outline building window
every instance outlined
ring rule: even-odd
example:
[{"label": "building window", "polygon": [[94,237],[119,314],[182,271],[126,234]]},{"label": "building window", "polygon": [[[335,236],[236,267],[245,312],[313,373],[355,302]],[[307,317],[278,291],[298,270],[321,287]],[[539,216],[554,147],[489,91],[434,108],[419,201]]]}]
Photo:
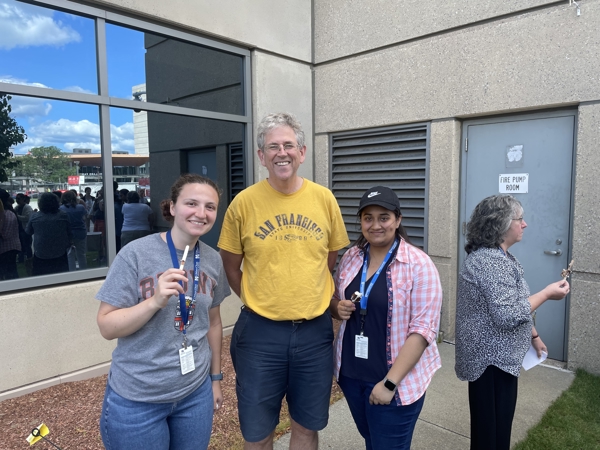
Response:
[{"label": "building window", "polygon": [[[44,0],[34,5],[15,0],[0,0],[0,6],[15,26],[3,30],[3,43],[0,50],[0,112],[13,119],[13,131],[18,132],[10,147],[11,157],[0,160],[0,186],[20,200],[12,205],[21,220],[22,231],[19,241],[25,251],[16,255],[16,276],[0,274],[0,292],[102,277],[120,249],[121,203],[132,190],[152,208],[156,219],[153,223],[153,231],[165,230],[169,225],[160,218],[160,201],[169,195],[169,187],[180,173],[195,171],[213,178],[223,190],[221,210],[225,210],[233,186],[238,190],[240,181],[249,179],[252,164],[237,163],[247,172],[231,174],[231,147],[245,159],[252,156],[247,144],[251,139],[251,112],[249,84],[250,54],[248,50],[84,5],[57,0]],[[29,212],[38,209],[41,194],[73,190],[76,195],[66,194],[64,207],[77,231],[77,239],[73,232],[64,250],[59,238],[52,239],[37,222],[48,213],[35,212],[37,219],[33,226],[33,245],[27,241]],[[41,278],[32,273],[32,256],[58,258],[56,264],[48,263],[48,276]],[[84,208],[84,213],[72,211],[71,197]],[[66,253],[67,266],[62,258]]]},{"label": "building window", "polygon": [[428,185],[429,159],[429,124],[411,124],[411,125],[362,130],[335,134],[330,137],[331,161],[331,188],[340,206],[351,242],[356,240],[360,234],[359,223],[356,214],[361,196],[369,188],[380,185],[393,189],[400,199],[402,215],[402,223],[412,243],[427,251]]}]

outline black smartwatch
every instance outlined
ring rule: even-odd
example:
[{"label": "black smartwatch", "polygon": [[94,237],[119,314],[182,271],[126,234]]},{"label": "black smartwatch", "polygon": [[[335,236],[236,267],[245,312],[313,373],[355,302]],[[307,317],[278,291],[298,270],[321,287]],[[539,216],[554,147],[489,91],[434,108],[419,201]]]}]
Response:
[{"label": "black smartwatch", "polygon": [[393,382],[387,378],[385,378],[384,381],[384,386],[390,391],[395,392],[397,388],[397,384]]},{"label": "black smartwatch", "polygon": [[218,381],[223,380],[223,373],[221,372],[218,374],[212,374],[210,375],[211,381]]}]

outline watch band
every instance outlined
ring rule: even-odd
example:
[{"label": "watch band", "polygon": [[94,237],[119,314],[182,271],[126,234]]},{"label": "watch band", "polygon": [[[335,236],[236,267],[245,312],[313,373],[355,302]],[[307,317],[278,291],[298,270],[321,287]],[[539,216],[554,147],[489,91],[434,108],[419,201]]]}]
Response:
[{"label": "watch band", "polygon": [[395,392],[397,388],[397,384],[390,380],[386,377],[384,380],[384,386],[389,390],[393,392]]},{"label": "watch band", "polygon": [[210,375],[211,381],[218,381],[223,380],[223,373],[221,372],[218,374],[212,374]]}]

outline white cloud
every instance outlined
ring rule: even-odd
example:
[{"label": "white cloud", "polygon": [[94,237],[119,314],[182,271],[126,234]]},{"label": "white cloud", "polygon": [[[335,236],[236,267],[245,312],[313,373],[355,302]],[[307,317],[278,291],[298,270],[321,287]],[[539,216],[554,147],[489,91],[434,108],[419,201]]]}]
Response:
[{"label": "white cloud", "polygon": [[134,127],[132,122],[128,122],[118,127],[112,124],[111,125],[111,143],[112,151],[126,151],[130,153],[134,153]]},{"label": "white cloud", "polygon": [[[88,120],[73,121],[66,119],[60,119],[56,121],[46,121],[38,125],[32,126],[26,130],[28,138],[24,143],[14,149],[16,154],[26,154],[32,147],[43,146],[56,146],[67,152],[71,152],[73,148],[91,148],[93,153],[99,153],[101,149],[100,140],[100,130],[99,125]],[[134,149],[133,128],[133,123],[128,122],[120,126],[111,125],[111,134],[112,138],[111,149],[133,153]]]},{"label": "white cloud", "polygon": [[[37,87],[44,88],[54,88],[53,86],[49,86],[42,83],[36,82],[30,82],[26,80],[15,77],[11,75],[0,75],[0,82],[5,83]],[[62,88],[57,88],[59,89],[68,91],[73,92],[82,93],[95,94],[97,93],[86,89],[79,86],[69,86]]]},{"label": "white cloud", "polygon": [[68,91],[72,92],[81,93],[96,94],[96,92],[93,92],[89,90],[83,88],[79,86],[69,86],[62,89]]},{"label": "white cloud", "polygon": [[30,119],[40,116],[48,116],[52,109],[52,104],[47,100],[33,97],[15,96],[10,96],[12,97],[10,101],[12,112],[11,110],[11,115],[16,118],[21,119],[23,118]]},{"label": "white cloud", "polygon": [[[30,86],[37,87],[46,88],[50,87],[41,83],[33,82],[27,82],[29,81],[23,79],[17,78],[11,75],[0,75],[0,82],[14,84]],[[2,26],[0,22],[0,27]]]},{"label": "white cloud", "polygon": [[34,126],[29,129],[30,134],[47,136],[55,139],[59,138],[69,138],[72,136],[85,136],[89,138],[98,139],[99,137],[99,125],[91,122],[87,120],[73,121],[66,119],[60,119],[56,121],[47,121],[39,125]]},{"label": "white cloud", "polygon": [[39,46],[52,46],[59,47],[72,42],[78,42],[82,39],[79,33],[61,21],[54,19],[52,10],[16,2],[12,0],[1,0],[0,5],[0,30],[0,48],[9,50],[16,47]]}]

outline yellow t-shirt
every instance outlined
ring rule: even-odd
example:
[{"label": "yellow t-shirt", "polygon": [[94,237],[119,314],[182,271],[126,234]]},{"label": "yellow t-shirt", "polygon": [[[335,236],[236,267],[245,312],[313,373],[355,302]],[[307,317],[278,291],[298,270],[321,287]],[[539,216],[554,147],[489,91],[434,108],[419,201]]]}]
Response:
[{"label": "yellow t-shirt", "polygon": [[288,320],[311,319],[323,314],[328,307],[334,288],[333,280],[327,265],[329,251],[337,251],[350,244],[337,201],[328,189],[305,179],[301,188],[293,194],[284,194],[274,189],[264,180],[244,190],[235,197],[225,214],[218,247],[231,253],[244,255],[241,289],[241,300],[258,314],[273,320]]}]

